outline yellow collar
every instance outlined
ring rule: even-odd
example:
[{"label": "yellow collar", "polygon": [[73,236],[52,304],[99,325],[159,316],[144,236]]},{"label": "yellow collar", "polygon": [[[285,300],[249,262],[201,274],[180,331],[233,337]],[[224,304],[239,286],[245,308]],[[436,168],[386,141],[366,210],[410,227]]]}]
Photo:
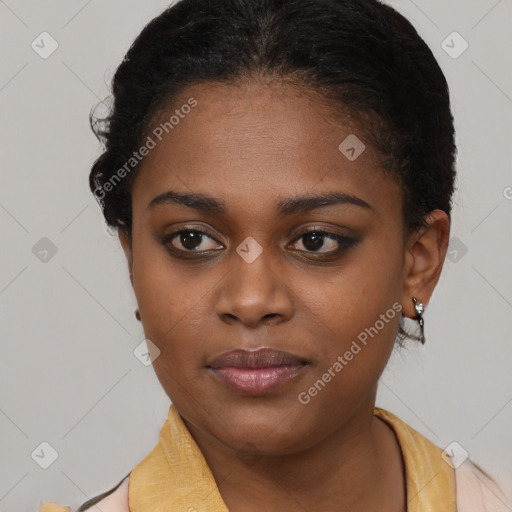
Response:
[{"label": "yellow collar", "polygon": [[442,458],[443,450],[434,444],[399,418],[388,411],[380,408],[374,408],[374,414],[386,422],[394,431],[400,446],[405,466],[407,495],[407,512],[436,512],[440,510],[444,512],[456,512],[456,492],[454,471],[451,465]]},{"label": "yellow collar", "polygon": [[[229,512],[221,496],[210,468],[175,407],[171,404],[167,419],[161,429],[158,443],[154,448],[130,473],[129,486],[129,504],[130,512],[168,512],[177,510],[185,512]],[[442,508],[443,512],[456,512],[455,497],[455,482],[452,468],[441,457],[442,450],[390,412],[376,407],[373,413],[386,422],[394,430],[402,450],[406,471],[408,512],[436,512]]]}]

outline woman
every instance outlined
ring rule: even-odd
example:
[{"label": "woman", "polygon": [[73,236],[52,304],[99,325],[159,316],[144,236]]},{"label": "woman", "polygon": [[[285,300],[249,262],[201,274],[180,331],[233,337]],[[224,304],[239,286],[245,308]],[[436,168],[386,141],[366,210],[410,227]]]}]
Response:
[{"label": "woman", "polygon": [[[80,506],[79,512],[99,507],[103,512],[196,511],[428,511],[508,510],[505,496],[492,479],[454,448],[445,452],[392,414],[374,406],[378,382],[396,342],[401,344],[407,335],[424,344],[423,313],[438,281],[448,246],[455,157],[454,132],[447,84],[434,56],[409,22],[391,8],[373,0],[182,0],[152,21],[135,40],[113,80],[114,105],[108,120],[93,120],[93,129],[106,147],[90,173],[91,190],[100,202],[108,225],[117,228],[138,303],[137,318],[142,322],[155,372],[172,403],[157,445],[116,487]],[[40,512],[63,512],[69,508],[46,502]],[[404,330],[410,322],[418,322],[417,334]]]}]

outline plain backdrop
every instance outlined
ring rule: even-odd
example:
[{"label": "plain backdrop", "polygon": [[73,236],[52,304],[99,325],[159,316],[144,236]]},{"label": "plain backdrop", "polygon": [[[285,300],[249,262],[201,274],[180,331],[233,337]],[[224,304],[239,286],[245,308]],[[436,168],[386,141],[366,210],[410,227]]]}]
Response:
[{"label": "plain backdrop", "polygon": [[[125,260],[117,239],[109,233],[87,183],[89,168],[102,149],[87,125],[90,108],[109,96],[110,79],[133,39],[149,20],[169,5],[166,1],[100,0],[45,1],[0,0],[0,115],[0,215],[1,237],[0,282],[0,510],[14,512],[37,510],[41,502],[51,501],[74,506],[114,486],[154,447],[170,403],[150,366],[145,366],[133,353],[145,337],[133,313],[136,305],[130,286]],[[377,405],[392,411],[443,449],[455,440],[476,462],[496,476],[512,470],[512,175],[511,171],[512,73],[510,63],[512,3],[506,0],[395,0],[390,3],[411,20],[437,56],[450,84],[459,150],[458,175],[449,254],[437,288],[425,314],[427,344],[423,347],[413,342],[393,356],[382,378]],[[55,51],[44,59],[41,54],[58,44]]]}]

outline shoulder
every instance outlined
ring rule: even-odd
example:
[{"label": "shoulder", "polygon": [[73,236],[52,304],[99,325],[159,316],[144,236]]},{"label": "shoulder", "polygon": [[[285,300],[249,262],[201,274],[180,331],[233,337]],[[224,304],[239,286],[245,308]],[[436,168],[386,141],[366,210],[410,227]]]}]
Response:
[{"label": "shoulder", "polygon": [[[115,490],[111,493],[93,504],[96,505],[100,508],[102,512],[129,512],[128,487],[129,489],[129,475],[123,479]],[[85,504],[76,512],[86,511],[90,507],[82,508]]]},{"label": "shoulder", "polygon": [[103,512],[129,512],[128,490],[129,482],[129,474],[118,484],[114,488],[99,495],[87,501],[74,510],[68,506],[62,506],[55,503],[43,503],[40,507],[38,512],[83,512],[97,510],[99,509]]},{"label": "shoulder", "polygon": [[512,489],[508,486],[502,486],[497,483],[483,470],[479,466],[468,459],[458,467],[454,469],[456,489],[456,500],[458,512],[506,512],[511,510],[512,504]]}]

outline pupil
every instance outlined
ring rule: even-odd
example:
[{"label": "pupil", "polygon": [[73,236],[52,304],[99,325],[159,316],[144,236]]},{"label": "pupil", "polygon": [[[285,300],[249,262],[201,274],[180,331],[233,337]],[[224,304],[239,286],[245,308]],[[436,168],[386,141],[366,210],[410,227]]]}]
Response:
[{"label": "pupil", "polygon": [[201,242],[202,235],[196,231],[189,231],[181,233],[180,241],[184,247],[191,250],[196,248]]},{"label": "pupil", "polygon": [[309,250],[315,250],[321,248],[323,244],[323,239],[324,235],[320,233],[314,232],[310,232],[303,236],[305,237],[304,246]]}]

